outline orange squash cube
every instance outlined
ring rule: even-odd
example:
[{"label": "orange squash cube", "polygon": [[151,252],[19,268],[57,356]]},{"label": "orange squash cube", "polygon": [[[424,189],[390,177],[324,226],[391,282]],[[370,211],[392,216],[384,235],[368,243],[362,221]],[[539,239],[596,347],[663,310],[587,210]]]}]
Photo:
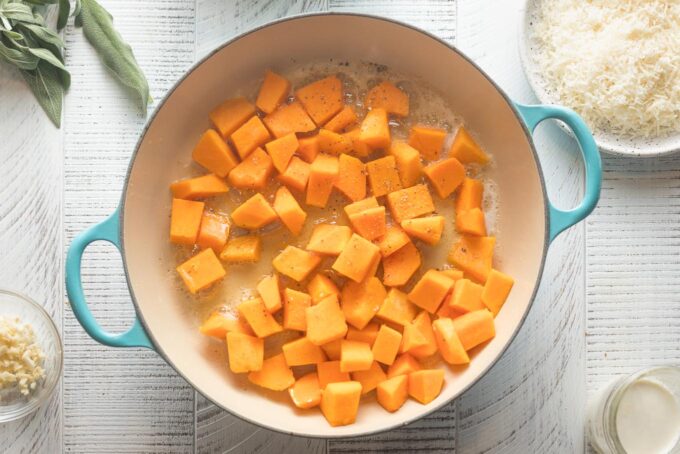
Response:
[{"label": "orange squash cube", "polygon": [[196,243],[201,249],[212,248],[216,254],[220,253],[223,249],[226,243],[230,229],[229,221],[223,216],[213,213],[204,213],[202,217],[201,223],[198,235],[196,241]]},{"label": "orange squash cube", "polygon": [[440,241],[444,228],[445,220],[443,216],[437,216],[432,216],[410,219],[405,220],[401,222],[401,226],[406,233],[415,238],[419,239],[429,245],[435,245]]},{"label": "orange squash cube", "polygon": [[298,102],[294,102],[290,104],[284,104],[280,106],[273,112],[264,117],[263,121],[266,126],[274,137],[279,138],[291,133],[301,133],[310,132],[316,129],[316,125]]},{"label": "orange squash cube", "polygon": [[302,138],[298,139],[299,147],[297,153],[302,159],[308,163],[312,163],[320,152],[319,145],[319,139],[318,134],[316,135]]},{"label": "orange squash cube", "polygon": [[412,372],[409,376],[408,392],[411,397],[423,404],[427,404],[435,399],[440,394],[444,381],[444,370],[440,369],[430,369]]},{"label": "orange squash cube", "polygon": [[366,170],[368,174],[368,179],[372,192],[375,197],[379,197],[395,191],[398,191],[402,189],[400,178],[396,165],[396,161],[394,156],[389,155],[366,163]]},{"label": "orange squash cube", "polygon": [[310,167],[310,172],[308,181],[306,201],[308,205],[324,208],[327,203],[339,174],[339,162],[337,157],[327,155],[320,153],[312,163]]},{"label": "orange squash cube", "polygon": [[322,300],[316,304],[306,309],[307,337],[313,344],[320,346],[344,337],[347,332],[347,326],[344,315],[339,305],[337,295],[332,295]]},{"label": "orange squash cube", "polygon": [[346,340],[350,340],[363,342],[367,343],[372,347],[377,337],[380,326],[379,324],[374,322],[369,322],[363,329],[359,329],[353,326],[349,326],[348,331],[346,336]]},{"label": "orange squash cube", "polygon": [[343,287],[341,295],[342,307],[347,322],[360,330],[365,328],[371,319],[375,316],[386,297],[387,293],[384,287],[378,278],[371,277],[361,282],[347,281]]},{"label": "orange squash cube", "polygon": [[230,239],[220,254],[220,259],[224,261],[232,263],[247,262],[256,262],[260,259],[261,251],[261,238],[258,236],[242,236]]},{"label": "orange squash cube", "polygon": [[341,349],[340,370],[343,372],[351,372],[369,370],[373,362],[373,356],[370,345],[364,342],[354,341],[342,340],[341,345]]},{"label": "orange squash cube", "polygon": [[409,113],[409,96],[404,92],[388,81],[383,81],[370,89],[366,95],[365,104],[370,109],[381,108],[390,113],[402,117],[406,117]]},{"label": "orange squash cube", "polygon": [[305,312],[306,308],[311,307],[312,303],[311,296],[305,293],[287,288],[284,291],[283,316],[283,328],[289,330],[306,331],[306,317]]},{"label": "orange squash cube", "polygon": [[264,360],[262,368],[259,371],[251,372],[248,376],[249,381],[261,387],[275,391],[283,391],[294,385],[295,379],[292,370],[287,365],[283,353]]},{"label": "orange squash cube", "polygon": [[274,268],[280,273],[289,277],[298,282],[304,280],[311,272],[315,268],[320,264],[321,258],[315,254],[301,249],[294,246],[289,245],[279,254],[273,259],[272,264]]},{"label": "orange squash cube", "polygon": [[281,283],[278,275],[274,274],[263,277],[257,285],[256,288],[268,311],[273,314],[282,308],[281,287]]},{"label": "orange squash cube", "polygon": [[405,285],[420,267],[421,263],[421,258],[420,253],[413,243],[409,242],[392,254],[382,259],[383,269],[383,281],[384,285],[393,287]]},{"label": "orange squash cube", "polygon": [[408,350],[411,355],[420,359],[429,357],[437,352],[438,348],[430,316],[426,311],[421,311],[415,318],[411,326],[421,333],[426,341],[426,345],[414,346]]},{"label": "orange squash cube", "polygon": [[353,144],[351,139],[341,134],[325,129],[320,129],[317,135],[318,139],[319,152],[336,155],[351,153]]},{"label": "orange squash cube", "polygon": [[397,169],[400,177],[402,188],[411,187],[419,182],[423,168],[420,158],[420,154],[417,150],[404,142],[398,141],[392,143],[389,152],[395,158]]},{"label": "orange squash cube", "polygon": [[379,246],[382,257],[387,257],[401,248],[411,241],[409,237],[402,229],[397,226],[388,226],[384,235],[376,240],[375,243]]},{"label": "orange squash cube", "polygon": [[264,354],[264,340],[260,338],[237,332],[230,332],[226,334],[226,340],[228,352],[228,357],[230,370],[235,373],[242,373],[261,370],[263,366]]},{"label": "orange squash cube", "polygon": [[230,138],[240,157],[242,160],[246,157],[254,150],[269,141],[271,137],[267,129],[260,118],[256,116],[254,116],[231,134]]},{"label": "orange squash cube", "polygon": [[317,224],[313,230],[306,248],[308,250],[322,254],[336,256],[342,252],[352,235],[352,230],[347,226],[327,224]]},{"label": "orange squash cube", "polygon": [[296,97],[316,124],[320,126],[327,122],[343,108],[343,101],[342,82],[336,76],[330,76],[309,84],[299,89],[295,93]]},{"label": "orange squash cube", "polygon": [[360,127],[358,127],[343,134],[343,135],[351,140],[352,144],[352,154],[358,157],[368,157],[373,151],[370,146],[360,140],[360,135],[361,131]]},{"label": "orange squash cube", "polygon": [[362,387],[360,383],[355,381],[347,381],[349,382],[334,383],[328,384],[323,392],[320,407],[323,414],[331,426],[340,426],[352,424],[356,421],[361,394]]},{"label": "orange squash cube", "polygon": [[223,178],[239,163],[227,144],[215,130],[209,129],[202,136],[192,152],[192,159],[200,165],[217,175]]},{"label": "orange squash cube", "polygon": [[300,192],[304,192],[306,188],[310,171],[310,165],[296,156],[293,156],[288,166],[284,172],[278,176],[278,180],[283,184],[290,188]]},{"label": "orange squash cube", "polygon": [[496,316],[499,312],[506,300],[514,284],[514,279],[506,274],[494,269],[492,269],[489,273],[481,295],[481,299],[484,305]]},{"label": "orange squash cube", "polygon": [[252,152],[229,173],[228,180],[233,187],[240,189],[247,189],[264,190],[274,169],[271,157],[261,148],[257,148]]},{"label": "orange squash cube", "polygon": [[283,344],[282,349],[287,364],[291,367],[322,363],[326,361],[326,357],[322,349],[318,346],[311,343],[308,338],[302,337],[293,341]]},{"label": "orange squash cube", "polygon": [[449,303],[450,308],[458,312],[464,313],[484,309],[485,307],[482,301],[482,294],[484,287],[467,279],[458,279],[455,284],[451,299]]},{"label": "orange squash cube", "polygon": [[364,163],[360,160],[346,154],[339,155],[339,168],[338,177],[335,186],[341,193],[354,202],[364,199],[366,196],[366,176]]},{"label": "orange squash cube", "polygon": [[386,232],[386,211],[384,206],[380,206],[375,208],[370,208],[360,212],[349,215],[349,219],[355,232],[357,233],[366,239],[371,241],[383,236]]},{"label": "orange squash cube", "polygon": [[317,373],[311,372],[299,378],[292,387],[288,389],[291,399],[296,407],[304,409],[307,409],[315,407],[319,405],[321,401],[321,389]]},{"label": "orange squash cube", "polygon": [[433,201],[427,186],[422,184],[417,185],[387,194],[387,204],[395,221],[399,223],[405,220],[425,215],[432,213],[435,209]]},{"label": "orange squash cube", "polygon": [[273,208],[261,193],[257,193],[232,211],[231,217],[234,224],[240,227],[253,230],[261,228],[277,220],[278,216]]},{"label": "orange squash cube", "polygon": [[199,330],[203,335],[214,337],[221,340],[225,340],[227,332],[236,332],[251,335],[255,334],[245,320],[241,317],[237,317],[227,313],[226,311],[218,310],[215,311],[200,325]]},{"label": "orange squash cube", "polygon": [[209,115],[210,120],[221,135],[225,139],[229,136],[255,114],[255,106],[242,97],[238,97],[226,101],[211,111]]},{"label": "orange squash cube", "polygon": [[458,159],[462,164],[476,163],[484,165],[488,163],[490,159],[489,157],[474,140],[463,126],[461,126],[458,131],[449,151],[449,156]]},{"label": "orange squash cube", "polygon": [[408,299],[407,294],[395,288],[391,288],[388,292],[387,296],[376,314],[381,319],[403,326],[411,322],[417,314],[417,308]]},{"label": "orange squash cube", "polygon": [[495,244],[495,237],[480,237],[476,236],[462,235],[458,242],[454,244],[448,256],[449,262],[469,275],[474,279],[482,283],[486,281],[488,275],[492,268],[493,252]]},{"label": "orange squash cube", "polygon": [[372,350],[375,361],[388,365],[391,365],[394,361],[399,351],[402,339],[402,334],[398,331],[384,324],[381,325],[376,337],[374,344],[373,342]]},{"label": "orange squash cube", "polygon": [[455,222],[457,231],[461,233],[479,236],[486,236],[485,214],[478,208],[473,208],[467,211],[462,211],[456,212],[456,218]]},{"label": "orange squash cube", "polygon": [[428,346],[428,341],[422,333],[411,323],[404,325],[404,330],[402,334],[402,341],[400,346],[399,353],[411,353],[411,350]]},{"label": "orange squash cube", "polygon": [[421,155],[426,159],[432,161],[439,159],[447,134],[446,130],[438,128],[434,128],[420,125],[416,125],[411,128],[408,140],[408,144],[420,152]]},{"label": "orange squash cube", "polygon": [[348,127],[354,125],[357,121],[357,116],[355,111],[353,107],[346,105],[330,120],[324,125],[324,129],[338,133],[342,131]]},{"label": "orange squash cube", "polygon": [[[346,382],[351,380],[349,372],[342,372],[340,369],[340,360],[321,362],[317,364],[317,372],[321,389],[325,389],[327,385],[331,383]],[[338,350],[338,359],[339,359],[339,347],[342,340],[337,340]]]},{"label": "orange squash cube", "polygon": [[312,303],[315,304],[329,296],[333,295],[340,296],[340,291],[333,281],[325,275],[318,272],[310,281],[307,286],[307,290],[312,299]]},{"label": "orange squash cube", "polygon": [[376,208],[380,206],[376,198],[374,197],[368,197],[370,198],[363,199],[347,205],[343,208],[345,212],[348,217],[354,214],[356,214],[371,208]]},{"label": "orange squash cube", "polygon": [[277,189],[273,205],[274,210],[283,223],[292,234],[296,236],[300,234],[304,226],[307,216],[306,212],[302,209],[297,201],[288,188],[282,186]]},{"label": "orange squash cube", "polygon": [[333,264],[332,269],[356,282],[361,282],[368,275],[370,270],[374,267],[377,259],[380,255],[379,248],[368,240],[353,233],[344,250],[339,255]]},{"label": "orange squash cube", "polygon": [[377,385],[387,379],[387,376],[378,362],[373,361],[369,369],[365,370],[352,372],[351,376],[354,381],[361,383],[362,387],[362,394],[366,394],[375,389],[376,389]]},{"label": "orange squash cube", "polygon": [[461,271],[456,269],[442,269],[444,270],[440,270],[440,272],[448,276],[454,280],[455,281],[456,281],[463,278],[465,274]]},{"label": "orange squash cube", "polygon": [[377,402],[388,411],[394,412],[401,408],[408,398],[408,375],[399,375],[394,377],[393,377],[379,383],[376,389]]},{"label": "orange squash cube", "polygon": [[367,113],[361,124],[359,135],[359,140],[372,149],[388,149],[391,143],[391,138],[388,120],[388,115],[385,109],[379,108],[375,108]]},{"label": "orange squash cube", "polygon": [[188,290],[193,294],[214,284],[227,274],[212,249],[205,249],[183,263],[176,268]]},{"label": "orange squash cube", "polygon": [[237,308],[239,314],[246,320],[253,331],[258,337],[263,338],[282,331],[282,328],[267,309],[264,301],[260,298],[255,298],[242,302]]},{"label": "orange squash cube", "polygon": [[[339,364],[341,344],[342,339],[337,339],[327,343],[321,346],[324,351],[329,359],[329,360],[338,362],[338,371],[339,369]],[[349,381],[349,374],[347,379]]]},{"label": "orange squash cube", "polygon": [[456,281],[436,270],[432,269],[426,272],[416,284],[408,295],[409,301],[431,313],[435,313],[447,294],[451,291]]},{"label": "orange squash cube", "polygon": [[477,208],[481,210],[483,197],[483,183],[479,180],[466,177],[463,181],[457,193],[455,204],[455,209],[456,213],[470,210],[474,208]]},{"label": "orange squash cube", "polygon": [[492,313],[486,309],[481,310],[472,311],[453,319],[454,328],[465,350],[467,351],[491,339],[495,336],[495,327]]},{"label": "orange squash cube", "polygon": [[172,203],[170,229],[170,239],[172,243],[191,245],[195,244],[199,232],[205,204],[202,202],[178,199],[173,199]]},{"label": "orange squash cube", "polygon": [[433,163],[425,167],[423,171],[426,176],[437,193],[441,198],[445,198],[454,192],[463,181],[465,177],[465,167],[455,158],[449,158],[447,159]]},{"label": "orange squash cube", "polygon": [[291,85],[289,81],[280,75],[268,69],[265,73],[264,80],[257,95],[256,105],[261,111],[267,114],[271,113],[281,104],[285,101],[290,91]]},{"label": "orange squash cube", "polygon": [[397,376],[404,375],[408,376],[411,373],[422,369],[421,365],[414,357],[407,353],[405,353],[398,356],[393,363],[388,369],[387,375],[389,379]]},{"label": "orange squash cube", "polygon": [[174,198],[191,200],[199,198],[211,197],[217,195],[226,194],[230,189],[223,179],[214,174],[208,174],[200,177],[186,179],[175,182],[170,185],[171,192]]},{"label": "orange squash cube", "polygon": [[291,133],[271,141],[265,145],[266,150],[272,160],[273,165],[279,173],[284,173],[291,159],[297,150],[299,145],[295,133]]},{"label": "orange squash cube", "polygon": [[433,322],[433,328],[438,349],[443,359],[448,363],[454,365],[461,365],[470,363],[470,359],[463,346],[456,332],[452,319],[448,318],[439,318]]}]

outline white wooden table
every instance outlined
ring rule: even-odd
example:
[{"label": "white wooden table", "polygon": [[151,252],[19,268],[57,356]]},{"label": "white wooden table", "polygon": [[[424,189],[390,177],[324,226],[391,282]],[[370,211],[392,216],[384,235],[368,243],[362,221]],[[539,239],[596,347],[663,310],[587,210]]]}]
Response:
[{"label": "white wooden table", "polygon": [[[680,157],[651,160],[605,158],[601,204],[588,221],[566,232],[552,245],[540,291],[522,331],[493,370],[473,388],[443,410],[411,426],[369,438],[335,441],[297,439],[254,427],[220,411],[196,393],[153,352],[105,348],[88,338],[68,308],[63,287],[63,256],[72,236],[108,215],[117,205],[127,164],[144,121],[118,85],[110,79],[78,29],[66,29],[67,63],[73,75],[73,86],[67,98],[62,130],[52,127],[15,72],[0,66],[0,286],[25,292],[45,305],[60,326],[65,343],[65,368],[61,388],[50,404],[32,417],[0,427],[0,453],[111,452],[230,452],[234,453],[371,452],[582,452],[587,449],[584,428],[586,398],[611,378],[646,365],[680,362]],[[157,101],[192,62],[226,39],[272,19],[307,11],[358,11],[384,15],[413,23],[456,45],[474,59],[517,101],[534,102],[519,66],[516,35],[523,1],[515,0],[101,0],[114,15],[117,27],[132,45]],[[113,331],[127,327],[133,313],[122,274],[120,259],[110,246],[98,245],[88,250],[84,272],[87,293],[101,324]],[[583,173],[575,146],[555,125],[542,125],[536,140],[552,198],[565,207],[580,199]]]}]

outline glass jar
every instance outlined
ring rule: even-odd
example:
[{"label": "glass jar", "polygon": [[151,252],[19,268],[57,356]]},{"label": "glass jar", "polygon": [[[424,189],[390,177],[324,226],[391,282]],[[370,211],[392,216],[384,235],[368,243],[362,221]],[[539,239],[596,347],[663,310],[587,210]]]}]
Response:
[{"label": "glass jar", "polygon": [[[590,443],[596,451],[602,454],[632,454],[643,453],[647,454],[680,453],[680,368],[668,366],[645,369],[630,375],[615,380],[602,390],[597,393],[589,403],[587,424]],[[648,424],[662,414],[669,417],[662,418],[662,424]]]}]

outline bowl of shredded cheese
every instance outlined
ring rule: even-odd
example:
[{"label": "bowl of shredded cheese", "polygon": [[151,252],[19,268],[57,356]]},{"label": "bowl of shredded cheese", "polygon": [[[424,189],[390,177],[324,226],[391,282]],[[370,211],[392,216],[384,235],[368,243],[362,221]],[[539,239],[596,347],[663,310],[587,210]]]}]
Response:
[{"label": "bowl of shredded cheese", "polygon": [[57,329],[50,315],[37,303],[24,295],[0,289],[0,423],[15,420],[32,413],[50,398],[61,376],[63,360],[62,343]]},{"label": "bowl of shredded cheese", "polygon": [[536,95],[542,103],[559,104],[572,108],[587,122],[601,151],[619,155],[636,156],[658,156],[680,151],[680,35],[680,1],[662,0],[528,0],[520,36],[520,53],[525,72]]}]

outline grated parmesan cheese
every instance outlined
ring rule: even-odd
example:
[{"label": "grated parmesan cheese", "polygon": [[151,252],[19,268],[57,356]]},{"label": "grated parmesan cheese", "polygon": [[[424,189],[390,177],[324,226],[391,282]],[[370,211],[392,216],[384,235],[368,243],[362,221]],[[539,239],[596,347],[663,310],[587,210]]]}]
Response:
[{"label": "grated parmesan cheese", "polygon": [[594,128],[601,131],[629,137],[661,137],[680,132],[680,0],[538,0],[530,36],[535,66],[544,81],[543,89],[555,100],[574,109]]},{"label": "grated parmesan cheese", "polygon": [[36,389],[38,382],[46,376],[42,365],[45,356],[42,350],[35,342],[35,334],[32,326],[27,323],[22,323],[19,318],[0,317],[0,390],[11,388],[16,388],[22,395],[26,396]]}]

